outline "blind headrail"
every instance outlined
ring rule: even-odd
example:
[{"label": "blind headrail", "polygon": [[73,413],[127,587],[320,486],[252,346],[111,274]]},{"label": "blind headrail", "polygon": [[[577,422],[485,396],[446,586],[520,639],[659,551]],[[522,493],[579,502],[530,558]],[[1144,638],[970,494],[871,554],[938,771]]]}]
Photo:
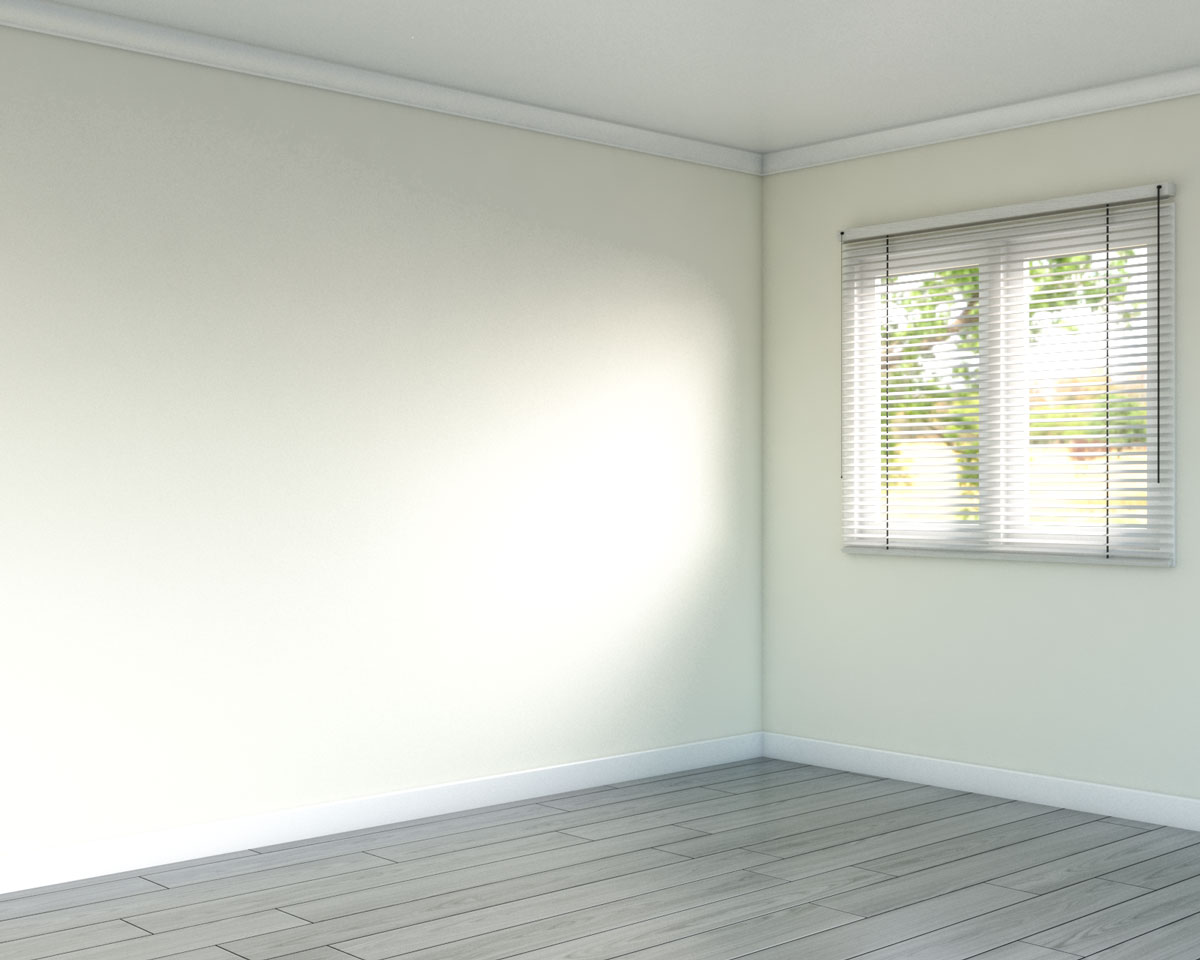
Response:
[{"label": "blind headrail", "polygon": [[1152,184],[1042,201],[1037,201],[846,229],[840,233],[842,242],[860,241],[936,230],[951,227],[976,225],[1096,207],[1101,207],[1175,196],[1174,184],[1169,181]]}]

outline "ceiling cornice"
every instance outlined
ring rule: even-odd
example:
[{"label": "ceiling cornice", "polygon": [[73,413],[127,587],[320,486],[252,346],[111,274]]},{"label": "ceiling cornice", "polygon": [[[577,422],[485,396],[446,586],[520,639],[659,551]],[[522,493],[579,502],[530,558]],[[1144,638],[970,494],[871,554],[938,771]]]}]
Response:
[{"label": "ceiling cornice", "polygon": [[758,175],[768,175],[1182,97],[1200,94],[1200,67],[1196,67],[880,131],[765,153],[725,146],[413,80],[387,74],[74,7],[47,0],[0,0],[0,25],[285,82],[740,172]]},{"label": "ceiling cornice", "polygon": [[1200,94],[1200,67],[1186,69],[939,119],[765,154],[763,158],[763,174],[767,175],[992,133],[1188,96]]},{"label": "ceiling cornice", "polygon": [[280,51],[41,0],[0,0],[0,25],[265,78],[472,119],[756,175],[762,172],[762,154],[464,91]]}]

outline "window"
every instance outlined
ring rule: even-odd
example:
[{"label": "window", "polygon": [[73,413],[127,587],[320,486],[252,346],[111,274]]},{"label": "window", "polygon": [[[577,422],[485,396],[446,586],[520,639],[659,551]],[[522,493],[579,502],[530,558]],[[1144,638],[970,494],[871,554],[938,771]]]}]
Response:
[{"label": "window", "polygon": [[1171,565],[1174,559],[1173,202],[1169,184],[1056,201],[849,231],[843,235],[843,534],[848,551],[991,555]]}]

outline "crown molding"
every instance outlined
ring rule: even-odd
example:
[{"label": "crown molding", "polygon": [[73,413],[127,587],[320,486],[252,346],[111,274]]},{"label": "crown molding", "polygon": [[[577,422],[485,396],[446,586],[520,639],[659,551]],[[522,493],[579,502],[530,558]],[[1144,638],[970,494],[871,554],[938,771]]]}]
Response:
[{"label": "crown molding", "polygon": [[763,175],[769,175],[1040,124],[1200,94],[1200,66],[1087,89],[885,130],[767,153],[763,158]]},{"label": "crown molding", "polygon": [[0,0],[0,25],[13,28],[371,99],[684,161],[755,175],[762,173],[762,154],[464,91],[173,28],[159,26],[132,19],[80,9],[47,0]]},{"label": "crown molding", "polygon": [[48,0],[0,0],[0,25],[375,100],[749,174],[770,175],[1177,98],[1200,94],[1200,66],[875,132],[765,153],[725,146],[451,88],[74,7]]}]

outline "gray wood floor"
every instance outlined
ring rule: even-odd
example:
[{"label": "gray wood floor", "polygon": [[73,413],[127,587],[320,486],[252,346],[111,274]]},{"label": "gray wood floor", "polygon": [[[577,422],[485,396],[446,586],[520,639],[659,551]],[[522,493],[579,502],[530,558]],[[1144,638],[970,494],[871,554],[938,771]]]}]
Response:
[{"label": "gray wood floor", "polygon": [[1200,960],[1200,833],[771,760],[756,760],[578,792],[0,896],[0,956],[5,960],[146,960],[169,957],[179,960],[386,960],[569,960],[633,957],[639,960],[967,960],[1064,960],[1075,956],[1114,960]]}]

